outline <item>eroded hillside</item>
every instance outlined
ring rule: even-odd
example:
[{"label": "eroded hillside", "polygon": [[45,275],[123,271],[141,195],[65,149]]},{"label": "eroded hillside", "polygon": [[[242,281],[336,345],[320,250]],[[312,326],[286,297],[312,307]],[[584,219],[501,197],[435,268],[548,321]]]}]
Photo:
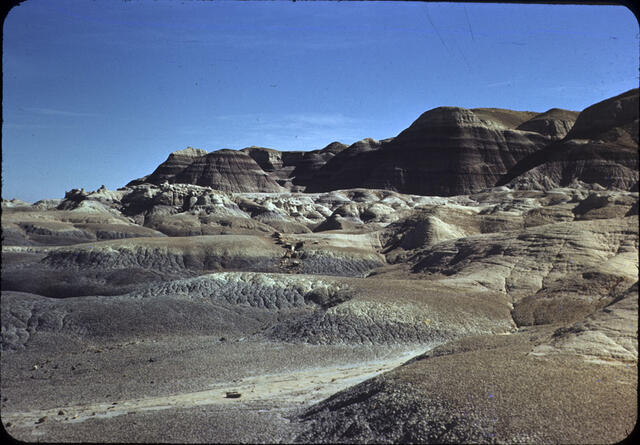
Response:
[{"label": "eroded hillside", "polygon": [[[154,173],[117,190],[70,190],[64,198],[30,203],[2,200],[2,420],[9,433],[21,440],[159,442],[311,442],[584,443],[621,441],[637,421],[638,222],[637,116],[629,111],[637,90],[577,112],[555,109],[542,113],[444,107],[426,113],[396,138],[379,141],[368,139],[348,147],[338,143],[308,154],[259,148],[209,153],[191,148],[173,154]],[[421,163],[408,161],[423,152]]]}]

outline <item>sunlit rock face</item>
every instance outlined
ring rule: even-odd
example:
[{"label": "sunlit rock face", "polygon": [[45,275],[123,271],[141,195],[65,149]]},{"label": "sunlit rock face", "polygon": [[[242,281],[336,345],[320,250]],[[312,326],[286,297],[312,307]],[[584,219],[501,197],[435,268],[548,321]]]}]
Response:
[{"label": "sunlit rock face", "polygon": [[219,150],[197,158],[185,169],[176,175],[173,182],[207,186],[217,190],[238,192],[259,191],[281,191],[282,189],[275,181],[268,176],[252,158],[243,152],[231,150]]},{"label": "sunlit rock face", "polygon": [[186,149],[176,151],[170,154],[166,161],[159,165],[154,172],[147,176],[130,182],[128,185],[135,185],[143,183],[149,183],[159,185],[166,181],[170,181],[178,174],[186,168],[197,158],[207,154],[207,150],[197,149],[188,146]]}]

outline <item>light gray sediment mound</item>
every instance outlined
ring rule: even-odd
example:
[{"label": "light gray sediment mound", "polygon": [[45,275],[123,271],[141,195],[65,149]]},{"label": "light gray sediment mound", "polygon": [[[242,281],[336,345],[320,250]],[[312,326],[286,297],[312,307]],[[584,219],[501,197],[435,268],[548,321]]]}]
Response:
[{"label": "light gray sediment mound", "polygon": [[476,235],[435,244],[428,249],[418,250],[410,260],[414,272],[426,273],[428,278],[445,280],[451,284],[474,283],[508,295],[514,304],[513,319],[520,325],[526,325],[577,321],[611,302],[613,297],[631,286],[637,279],[638,225],[636,216],[599,220],[565,222],[532,227],[516,232]]},{"label": "light gray sediment mound", "polygon": [[510,313],[510,305],[502,295],[468,287],[464,290],[448,288],[438,283],[433,282],[367,278],[342,278],[341,281],[349,286],[351,298],[326,304],[313,311],[280,321],[266,331],[266,335],[278,341],[318,344],[356,344],[369,345],[392,344],[412,344],[433,345],[464,336],[508,332],[514,328]]},{"label": "light gray sediment mound", "polygon": [[[312,194],[296,192],[263,192],[233,193],[191,184],[168,184],[133,183],[117,191],[101,190],[89,193],[76,190],[71,190],[57,208],[66,210],[40,210],[34,206],[10,207],[11,212],[25,214],[31,212],[40,223],[50,219],[58,221],[57,213],[92,215],[91,223],[99,223],[98,218],[105,224],[129,224],[133,227],[148,229],[146,233],[140,232],[140,236],[158,236],[158,232],[171,236],[191,236],[221,234],[258,234],[275,230],[284,233],[305,233],[311,230],[322,231],[335,229],[335,223],[342,229],[347,227],[367,231],[376,230],[385,225],[396,220],[417,206],[452,203],[470,206],[474,202],[464,197],[442,198],[400,194],[389,190],[361,189],[343,190]],[[87,240],[96,240],[95,234],[89,233]],[[13,218],[19,223],[26,218]],[[72,240],[56,244],[71,244]]]},{"label": "light gray sediment mound", "polygon": [[[2,220],[3,246],[38,245],[65,245],[92,242],[102,240],[141,237],[156,237],[165,235],[155,230],[134,224],[115,210],[106,208],[98,201],[86,199],[79,204],[86,203],[88,205],[78,207],[73,210],[43,209],[33,206],[3,209]],[[96,210],[95,206],[103,206]]]},{"label": "light gray sediment mound", "polygon": [[194,272],[178,271],[170,272],[139,268],[127,268],[103,270],[99,269],[66,269],[52,268],[38,262],[40,255],[17,254],[3,255],[3,260],[10,256],[12,261],[17,261],[16,256],[23,256],[20,263],[4,266],[2,272],[2,290],[24,292],[56,298],[65,298],[92,295],[120,295],[148,285],[152,283],[181,278],[185,276],[193,276]]},{"label": "light gray sediment mound", "polygon": [[[582,199],[572,211],[575,216],[576,220],[608,219],[629,216],[637,214],[638,197],[631,194],[618,194],[598,192],[590,192],[586,198]],[[635,205],[635,211],[633,210]]]},{"label": "light gray sediment mound", "polygon": [[267,335],[275,340],[297,343],[326,344],[366,344],[370,345],[393,344],[409,344],[436,345],[465,336],[486,333],[508,332],[514,326],[508,318],[485,318],[485,313],[476,320],[464,315],[457,320],[445,312],[432,312],[408,305],[351,299],[326,309],[321,309],[279,322],[269,329]]},{"label": "light gray sediment mound", "polygon": [[3,209],[18,208],[22,207],[23,208],[28,207],[32,205],[31,203],[14,198],[12,199],[4,199],[4,197],[1,201],[1,208]]},{"label": "light gray sediment mound", "polygon": [[247,270],[259,272],[277,272],[286,271],[311,274],[343,276],[363,276],[369,271],[385,264],[384,257],[369,249],[342,248],[335,246],[329,246],[325,249],[303,248],[292,258],[287,249],[272,242],[269,238],[249,235],[211,235],[209,236],[175,237],[168,239],[156,239],[150,238],[69,246],[50,251],[42,261],[42,265],[54,269],[77,270],[98,270],[103,271],[128,268],[175,272],[187,271],[191,273],[210,270]]},{"label": "light gray sediment mound", "polygon": [[422,322],[411,322],[396,320],[374,320],[353,315],[337,313],[318,309],[311,313],[304,314],[294,319],[287,319],[277,324],[269,330],[268,336],[275,340],[293,343],[328,344],[368,344],[372,345],[391,344],[437,344],[442,343],[453,336],[453,332],[442,332],[430,328]]},{"label": "light gray sediment mound", "polygon": [[382,231],[381,236],[386,253],[394,249],[411,250],[422,247],[426,247],[447,240],[461,238],[474,233],[481,233],[482,217],[477,215],[473,210],[463,210],[441,206],[430,206],[416,210],[407,216],[390,224]]},{"label": "light gray sediment mound", "polygon": [[51,352],[73,348],[85,343],[147,338],[155,336],[206,335],[216,340],[221,336],[229,338],[247,336],[278,319],[274,312],[245,305],[232,305],[213,301],[178,298],[171,296],[162,296],[151,299],[136,299],[129,296],[89,296],[70,299],[57,299],[15,292],[2,292],[2,320],[1,347],[3,351],[23,350],[26,346]]},{"label": "light gray sediment mound", "polygon": [[[335,281],[328,277],[318,277],[306,275],[263,274],[243,272],[223,272],[189,279],[179,280],[152,286],[140,292],[134,292],[124,297],[148,299],[170,297],[192,300],[206,300],[218,304],[239,305],[274,311],[284,311],[302,308],[307,310],[291,312],[261,330],[268,339],[290,343],[330,344],[367,344],[371,345],[394,344],[438,344],[450,339],[471,333],[502,331],[510,327],[508,320],[478,318],[478,320],[465,319],[455,322],[445,314],[431,315],[440,319],[429,319],[427,313],[414,306],[388,302],[366,301],[366,289],[358,289],[357,280]],[[352,299],[357,295],[361,296],[357,302]]]},{"label": "light gray sediment mound", "polygon": [[531,353],[539,356],[564,354],[569,353],[583,356],[587,360],[597,362],[616,362],[636,363],[638,355],[637,329],[638,325],[638,281],[635,284],[620,295],[610,304],[580,322],[556,330],[550,340],[544,344],[537,346]]},{"label": "light gray sediment mound", "polygon": [[301,268],[301,273],[325,275],[348,276],[363,276],[371,270],[382,266],[386,264],[384,257],[370,250],[360,249],[342,249],[334,247],[330,249],[305,249],[300,256]]},{"label": "light gray sediment mound", "polygon": [[245,272],[221,272],[188,279],[178,280],[151,286],[139,292],[133,292],[128,296],[139,298],[155,298],[165,296],[174,296],[189,299],[205,299],[220,303],[227,303],[233,305],[244,305],[272,310],[290,309],[311,304],[326,306],[331,306],[351,298],[349,287],[345,284],[311,276],[307,276]]},{"label": "light gray sediment mound", "polygon": [[287,312],[287,317],[297,317],[305,311],[296,313],[289,311],[302,308],[329,307],[351,298],[350,288],[345,284],[318,277],[275,274],[247,273],[218,273],[147,286],[127,294],[108,297],[102,296],[88,296],[69,299],[57,299],[19,292],[2,292],[2,349],[21,349],[37,331],[49,336],[58,334],[77,338],[132,336],[137,332],[146,335],[153,333],[171,334],[187,333],[252,334],[280,320],[279,311]]},{"label": "light gray sediment mound", "polygon": [[163,214],[155,213],[147,217],[145,221],[146,226],[157,230],[169,236],[176,237],[208,235],[233,234],[245,235],[256,234],[265,234],[272,233],[274,229],[270,226],[250,218],[213,213],[212,214],[202,213],[195,214],[186,212],[174,214]]},{"label": "light gray sediment mound", "polygon": [[318,245],[326,248],[301,247],[295,251],[295,245],[314,246],[313,241],[305,239],[298,241],[294,235],[280,239],[265,236],[243,235],[212,235],[207,236],[148,238],[116,240],[42,249],[37,252],[25,251],[36,247],[7,247],[4,252],[2,290],[25,292],[60,298],[93,295],[120,295],[153,283],[191,277],[208,272],[230,270],[240,271],[301,273],[321,275],[346,276],[365,276],[369,271],[385,264],[383,257],[375,252],[375,246],[365,246],[359,249],[346,242],[347,247],[339,247],[340,240],[329,242],[320,240]]},{"label": "light gray sediment mound", "polygon": [[35,244],[31,239],[29,239],[25,233],[21,228],[14,224],[2,224],[2,245],[13,246],[27,246]]},{"label": "light gray sediment mound", "polygon": [[257,271],[276,271],[281,249],[274,245],[265,238],[241,235],[233,236],[213,236],[161,238],[139,240],[115,241],[65,247],[51,252],[43,259],[43,263],[53,268],[91,268],[106,269],[139,268],[159,270],[213,270],[221,268],[250,268]]},{"label": "light gray sediment mound", "polygon": [[74,225],[53,221],[45,221],[41,222],[27,222],[16,224],[3,224],[4,244],[9,245],[57,245],[74,244],[93,241],[97,238],[94,233],[72,226]]}]

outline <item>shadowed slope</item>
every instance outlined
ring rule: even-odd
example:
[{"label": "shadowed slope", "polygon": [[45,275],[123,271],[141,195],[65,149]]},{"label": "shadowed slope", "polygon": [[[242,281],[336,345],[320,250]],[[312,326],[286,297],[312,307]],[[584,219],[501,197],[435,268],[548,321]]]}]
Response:
[{"label": "shadowed slope", "polygon": [[511,169],[507,175],[499,181],[498,185],[510,184],[519,188],[529,188],[546,189],[570,184],[576,181],[608,188],[614,187],[626,190],[638,190],[638,89],[634,89],[591,106],[580,113],[573,127],[563,140],[549,146],[543,150],[523,159]]},{"label": "shadowed slope", "polygon": [[490,187],[519,160],[549,144],[549,138],[537,133],[518,131],[505,126],[504,122],[514,125],[530,116],[512,112],[482,109],[477,113],[472,110],[454,107],[440,107],[424,113],[409,127],[392,140],[380,143],[372,140],[361,141],[362,147],[351,147],[329,161],[314,178],[306,191],[321,191],[357,187],[390,189],[405,193],[412,193],[424,195],[452,195],[468,193]]}]

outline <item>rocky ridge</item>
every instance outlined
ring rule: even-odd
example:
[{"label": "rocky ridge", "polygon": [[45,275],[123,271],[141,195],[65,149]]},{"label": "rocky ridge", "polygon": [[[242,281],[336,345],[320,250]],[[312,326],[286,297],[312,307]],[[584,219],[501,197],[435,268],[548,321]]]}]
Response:
[{"label": "rocky ridge", "polygon": [[335,141],[321,150],[285,152],[263,147],[249,147],[238,151],[220,150],[207,154],[190,148],[174,153],[150,175],[133,181],[129,185],[148,183],[159,185],[164,182],[194,184],[234,192],[273,192],[282,190],[316,192],[355,188],[387,189],[410,194],[447,196],[472,193],[511,181],[521,189],[541,189],[567,185],[576,181],[599,187],[614,187],[626,190],[637,189],[638,90],[634,89],[578,112],[554,108],[542,113],[490,108],[465,109],[458,107],[440,107],[427,111],[397,136],[379,141],[367,138],[348,146]]}]

